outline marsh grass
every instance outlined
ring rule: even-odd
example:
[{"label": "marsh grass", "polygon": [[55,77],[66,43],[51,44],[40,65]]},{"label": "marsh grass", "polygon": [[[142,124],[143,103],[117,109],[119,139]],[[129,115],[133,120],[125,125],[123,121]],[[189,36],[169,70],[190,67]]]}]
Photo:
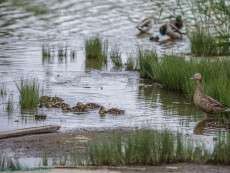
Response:
[{"label": "marsh grass", "polygon": [[195,86],[195,82],[189,79],[196,73],[201,73],[203,77],[203,81],[206,94],[211,96],[225,104],[226,106],[230,106],[230,97],[229,99],[230,91],[229,89],[230,85],[230,71],[229,67],[230,65],[230,61],[226,60],[209,60],[205,59],[201,60],[186,60],[182,57],[170,56],[165,56],[158,60],[156,59],[156,55],[145,56],[141,55],[143,56],[139,56],[139,70],[142,77],[152,80],[152,81],[161,83],[165,89],[176,91],[182,93],[191,98],[193,94]]},{"label": "marsh grass", "polygon": [[10,157],[8,157],[4,154],[0,154],[0,171],[14,171],[21,170],[22,168],[18,161]]},{"label": "marsh grass", "polygon": [[42,45],[42,60],[43,64],[46,63],[51,63],[52,53],[52,51],[50,47],[48,46],[50,45]]},{"label": "marsh grass", "polygon": [[222,56],[229,55],[230,53],[230,47],[229,41],[226,40],[229,38],[224,38],[220,36],[218,37],[213,34],[210,33],[210,31],[199,28],[192,32],[191,32],[189,37],[191,42],[191,52],[196,56]]},{"label": "marsh grass", "polygon": [[40,92],[39,94],[40,90],[39,84],[35,81],[37,80],[29,81],[25,80],[21,80],[19,84],[16,84],[17,87],[20,94],[19,98],[19,102],[22,110],[27,110],[36,109],[38,104],[39,104]]},{"label": "marsh grass", "polygon": [[121,55],[121,52],[118,47],[113,48],[110,52],[110,58],[112,62],[113,65],[117,68],[122,68],[123,66]]},{"label": "marsh grass", "polygon": [[63,47],[58,47],[58,52],[57,50],[58,54],[57,52],[58,61],[60,64],[64,62],[64,59],[66,64],[67,62],[68,54],[68,50],[67,46]]},{"label": "marsh grass", "polygon": [[3,97],[7,95],[7,91],[5,86],[3,84],[0,88],[0,96]]},{"label": "marsh grass", "polygon": [[220,137],[214,147],[214,151],[208,151],[204,146],[204,144],[196,142],[193,142],[186,137],[183,137],[180,133],[174,134],[166,130],[164,131],[138,130],[128,134],[115,134],[110,136],[103,139],[98,138],[96,141],[94,139],[89,145],[89,160],[90,164],[95,165],[116,165],[114,166],[123,165],[153,165],[182,162],[210,163],[217,164],[229,164],[230,162],[229,154],[230,150],[230,134],[224,137]]},{"label": "marsh grass", "polygon": [[106,139],[94,141],[89,145],[90,160],[92,165],[155,165],[167,163],[188,162],[208,163],[219,164],[229,164],[230,162],[229,154],[230,150],[230,134],[224,137],[220,137],[214,147],[214,151],[212,152],[206,150],[203,144],[193,143],[187,138],[178,133],[174,134],[166,130],[161,132],[157,131],[143,130],[139,130],[129,134],[125,135],[117,134],[113,135],[106,140]]},{"label": "marsh grass", "polygon": [[212,156],[210,160],[211,163],[225,164],[228,165],[230,164],[230,136],[229,132],[228,134],[222,134],[220,133],[218,137],[218,139],[213,151]]},{"label": "marsh grass", "polygon": [[19,7],[23,9],[28,12],[33,13],[35,15],[40,15],[47,14],[49,11],[47,7],[43,4],[36,4],[31,1],[21,0],[10,0],[10,3],[14,6]]},{"label": "marsh grass", "polygon": [[151,51],[149,51],[139,50],[137,62],[137,68],[139,69],[141,77],[146,78],[154,79],[154,66],[157,65],[157,60],[158,62],[157,58],[158,58],[156,53]]},{"label": "marsh grass", "polygon": [[86,67],[91,68],[101,69],[105,64],[106,66],[107,61],[108,47],[108,43],[107,41],[103,41],[98,37],[94,37],[87,39],[85,42],[85,47],[86,63]]},{"label": "marsh grass", "polygon": [[11,97],[9,97],[6,105],[6,110],[9,114],[13,112],[14,108],[13,98]]},{"label": "marsh grass", "polygon": [[126,64],[126,68],[124,68],[128,71],[132,71],[136,70],[136,68],[135,61],[133,57],[128,57]]}]

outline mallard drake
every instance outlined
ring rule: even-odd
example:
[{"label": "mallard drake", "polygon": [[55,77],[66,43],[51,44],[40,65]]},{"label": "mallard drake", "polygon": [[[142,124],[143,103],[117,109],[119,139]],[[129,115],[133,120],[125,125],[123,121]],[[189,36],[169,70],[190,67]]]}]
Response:
[{"label": "mallard drake", "polygon": [[139,23],[136,27],[141,33],[148,33],[152,28],[153,23],[153,19],[151,17],[147,17],[149,18],[146,18]]},{"label": "mallard drake", "polygon": [[196,73],[191,79],[196,81],[196,87],[195,92],[193,98],[194,104],[200,109],[207,114],[206,115],[211,114],[223,112],[226,110],[225,106],[221,103],[214,99],[204,94],[204,91],[202,81],[202,75],[200,73]]}]

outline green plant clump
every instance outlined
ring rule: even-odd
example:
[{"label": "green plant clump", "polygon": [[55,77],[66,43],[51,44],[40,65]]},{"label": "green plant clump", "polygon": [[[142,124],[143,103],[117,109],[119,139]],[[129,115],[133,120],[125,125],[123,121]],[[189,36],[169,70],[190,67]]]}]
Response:
[{"label": "green plant clump", "polygon": [[91,68],[101,69],[105,64],[106,66],[107,60],[108,48],[108,44],[107,41],[104,41],[104,42],[98,37],[94,37],[87,39],[85,42],[85,47],[86,63],[86,67]]},{"label": "green plant clump", "polygon": [[31,81],[29,81],[21,80],[19,84],[16,84],[17,87],[20,95],[19,98],[19,102],[22,110],[26,109],[27,110],[31,109],[35,109],[39,103],[40,94],[39,88],[40,90],[39,85],[35,80]]},{"label": "green plant clump", "polygon": [[213,97],[228,106],[230,105],[230,89],[229,91],[230,85],[230,61],[226,59],[227,60],[216,60],[216,61],[205,59],[201,60],[193,59],[189,60],[185,60],[185,58],[171,55],[172,56],[165,56],[158,60],[157,59],[155,54],[150,55],[145,53],[141,53],[138,60],[139,62],[139,69],[141,77],[149,79],[155,82],[161,83],[165,89],[176,91],[182,93],[191,98],[192,94],[193,96],[195,85],[194,87],[195,82],[189,79],[196,73],[201,73],[203,77],[204,88],[207,94]]},{"label": "green plant clump", "polygon": [[193,54],[196,56],[221,56],[230,55],[230,49],[229,42],[225,39],[229,39],[228,38],[224,39],[223,37],[219,36],[218,37],[206,30],[200,28],[190,33],[191,49],[192,54]]},{"label": "green plant clump", "polygon": [[229,154],[230,150],[230,135],[225,136],[225,138],[220,140],[215,144],[213,152],[206,149],[203,144],[192,142],[187,137],[183,137],[180,133],[174,134],[167,130],[163,131],[138,130],[127,135],[121,134],[115,134],[103,140],[99,138],[95,141],[94,139],[89,145],[89,158],[88,163],[92,165],[112,165],[116,166],[123,165],[153,165],[183,162],[209,163],[218,164],[229,164],[230,162]]},{"label": "green plant clump", "polygon": [[121,53],[119,49],[117,48],[113,48],[115,49],[112,49],[110,53],[110,57],[114,66],[117,68],[122,68],[123,64],[122,62]]}]

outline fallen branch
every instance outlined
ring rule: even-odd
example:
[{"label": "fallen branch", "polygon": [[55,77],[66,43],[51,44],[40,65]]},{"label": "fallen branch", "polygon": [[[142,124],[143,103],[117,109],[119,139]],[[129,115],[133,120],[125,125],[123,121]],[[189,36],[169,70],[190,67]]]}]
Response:
[{"label": "fallen branch", "polygon": [[52,125],[48,125],[46,126],[34,127],[19,129],[11,131],[8,131],[0,132],[0,139],[10,138],[14,137],[18,137],[27,135],[31,135],[47,133],[52,133],[57,132],[60,128],[60,126]]}]

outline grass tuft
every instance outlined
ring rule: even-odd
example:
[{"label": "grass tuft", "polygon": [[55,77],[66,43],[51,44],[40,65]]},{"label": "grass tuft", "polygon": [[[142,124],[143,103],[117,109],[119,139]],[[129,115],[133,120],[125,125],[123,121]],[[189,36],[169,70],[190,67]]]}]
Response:
[{"label": "grass tuft", "polygon": [[95,141],[94,139],[89,145],[89,164],[94,165],[112,165],[116,166],[123,165],[155,165],[172,163],[183,162],[209,163],[218,164],[229,164],[230,162],[229,154],[230,150],[230,135],[228,134],[224,139],[218,140],[214,147],[214,151],[208,151],[202,144],[193,142],[179,133],[175,134],[167,130],[161,131],[142,130],[138,130],[128,134],[115,134],[104,139],[103,140],[99,138]]},{"label": "grass tuft", "polygon": [[0,89],[0,96],[3,97],[7,95],[7,93],[6,89],[4,85],[2,85]]},{"label": "grass tuft", "polygon": [[200,28],[190,33],[191,49],[192,54],[193,54],[196,56],[222,56],[229,55],[230,53],[229,43],[227,40],[220,37],[216,37],[207,30],[201,29]]},{"label": "grass tuft", "polygon": [[35,81],[37,80],[29,81],[21,80],[19,84],[16,84],[17,87],[20,94],[20,98],[19,99],[20,105],[22,110],[31,109],[35,109],[39,103],[40,94],[39,93],[39,84]]},{"label": "grass tuft", "polygon": [[9,97],[6,105],[6,110],[9,114],[13,112],[14,109],[13,98],[10,97],[10,99]]},{"label": "grass tuft", "polygon": [[130,71],[134,71],[136,69],[135,65],[135,61],[132,57],[128,57],[126,64],[126,70]]},{"label": "grass tuft", "polygon": [[89,39],[85,41],[85,49],[86,61],[86,65],[88,68],[92,68],[101,69],[107,62],[108,46],[108,42],[106,41],[103,42],[99,37],[92,37],[94,38],[89,38]]},{"label": "grass tuft", "polygon": [[194,90],[194,82],[189,79],[196,73],[201,73],[203,77],[203,81],[206,93],[211,96],[225,104],[226,106],[230,106],[230,98],[228,97],[230,94],[230,69],[229,71],[230,61],[228,60],[218,60],[214,61],[208,60],[186,60],[182,57],[177,57],[172,55],[170,56],[164,56],[161,60],[156,60],[156,55],[147,56],[141,55],[143,56],[139,56],[139,69],[140,73],[143,78],[147,78],[155,82],[158,82],[162,84],[164,88],[169,90],[181,92],[191,98],[193,94]]},{"label": "grass tuft", "polygon": [[112,49],[110,53],[110,57],[114,66],[117,68],[122,68],[123,64],[122,62],[121,53],[119,49],[120,48],[116,48]]},{"label": "grass tuft", "polygon": [[0,171],[14,171],[21,170],[22,168],[18,161],[12,158],[8,157],[4,154],[0,154]]}]

